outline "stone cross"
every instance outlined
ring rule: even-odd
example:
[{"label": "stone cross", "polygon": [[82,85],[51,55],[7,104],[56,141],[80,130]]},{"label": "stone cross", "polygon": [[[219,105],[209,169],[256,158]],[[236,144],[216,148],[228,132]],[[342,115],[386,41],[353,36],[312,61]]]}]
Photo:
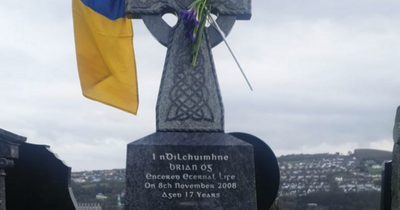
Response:
[{"label": "stone cross", "polygon": [[[126,0],[126,12],[128,17],[133,18],[141,18],[150,31],[161,44],[168,47],[156,109],[157,127],[157,131],[197,131],[220,132],[224,132],[224,118],[223,107],[211,49],[223,40],[216,30],[212,26],[206,29],[197,60],[197,66],[191,67],[191,40],[185,37],[185,28],[183,22],[179,20],[174,27],[170,27],[162,18],[163,14],[170,13],[179,16],[180,11],[188,9],[193,0]],[[236,20],[247,20],[251,18],[251,0],[211,0],[212,13],[217,15],[217,22],[223,31],[227,34],[233,26]]]}]

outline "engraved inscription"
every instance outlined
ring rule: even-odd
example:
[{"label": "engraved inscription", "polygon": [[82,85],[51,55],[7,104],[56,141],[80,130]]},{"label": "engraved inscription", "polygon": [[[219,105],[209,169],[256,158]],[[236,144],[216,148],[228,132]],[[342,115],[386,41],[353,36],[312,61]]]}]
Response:
[{"label": "engraved inscription", "polygon": [[181,199],[182,201],[186,201],[191,198],[212,199],[217,199],[223,197],[225,193],[230,190],[235,190],[239,188],[239,186],[236,174],[228,171],[219,171],[219,169],[214,166],[218,164],[232,161],[229,155],[210,153],[212,154],[195,154],[185,153],[187,154],[167,152],[167,153],[158,154],[154,153],[151,154],[151,161],[157,161],[159,165],[165,169],[162,174],[158,174],[151,171],[146,171],[144,175],[145,177],[143,185],[146,190],[153,190],[161,198],[170,200]]}]

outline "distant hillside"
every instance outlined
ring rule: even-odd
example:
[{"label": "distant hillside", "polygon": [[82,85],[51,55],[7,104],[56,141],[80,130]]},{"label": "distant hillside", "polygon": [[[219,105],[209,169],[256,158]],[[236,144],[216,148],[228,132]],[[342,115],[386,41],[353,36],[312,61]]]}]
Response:
[{"label": "distant hillside", "polygon": [[323,159],[323,158],[327,159],[332,158],[338,156],[338,154],[334,154],[323,153],[319,154],[297,154],[285,155],[278,157],[278,160],[281,161],[289,161],[287,162],[294,161],[299,161],[317,159]]},{"label": "distant hillside", "polygon": [[357,159],[362,160],[374,160],[378,163],[381,163],[386,160],[391,160],[392,158],[392,152],[390,151],[379,150],[371,149],[355,149],[354,151],[354,155]]},{"label": "distant hillside", "polygon": [[[355,149],[354,152],[353,156],[354,156],[359,160],[374,160],[378,163],[381,163],[386,160],[391,160],[392,158],[392,153],[393,152],[389,151],[370,149]],[[297,161],[310,160],[314,159],[316,160],[326,158],[324,159],[329,159],[334,158],[340,156],[339,153],[333,154],[325,153],[321,153],[319,154],[297,154],[285,155],[278,157],[279,162],[280,161]]]}]

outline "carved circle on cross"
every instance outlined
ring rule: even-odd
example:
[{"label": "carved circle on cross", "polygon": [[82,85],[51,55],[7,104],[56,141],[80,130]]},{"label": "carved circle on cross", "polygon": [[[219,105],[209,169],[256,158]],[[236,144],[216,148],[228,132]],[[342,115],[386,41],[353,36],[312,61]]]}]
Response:
[{"label": "carved circle on cross", "polygon": [[[168,47],[169,41],[169,36],[172,30],[173,30],[181,24],[179,16],[180,11],[187,9],[193,0],[163,0],[159,1],[145,0],[128,0],[128,2],[132,2],[134,9],[130,15],[128,4],[128,10],[127,15],[131,18],[141,18],[145,24],[148,29],[152,34],[160,43],[166,47]],[[234,24],[238,16],[234,14],[220,14],[217,7],[210,12],[217,17],[216,21],[225,35],[228,35]],[[213,47],[224,41],[219,33],[214,27],[211,26],[207,28],[210,42],[211,46]],[[169,13],[174,15],[179,19],[176,25],[172,27],[166,23],[162,17]]]},{"label": "carved circle on cross", "polygon": [[[146,26],[152,34],[160,43],[166,47],[168,47],[168,42],[169,38],[168,36],[173,29],[181,22],[178,16],[178,23],[173,27],[169,26],[162,18],[162,16],[167,13],[163,13],[159,15],[142,15],[142,18]],[[230,32],[237,18],[233,16],[217,16],[218,18],[216,20],[218,24],[226,35]],[[223,41],[221,36],[215,28],[211,26],[212,27],[208,27],[208,32],[210,43],[212,47],[216,46]],[[171,13],[175,15],[177,14]]]}]

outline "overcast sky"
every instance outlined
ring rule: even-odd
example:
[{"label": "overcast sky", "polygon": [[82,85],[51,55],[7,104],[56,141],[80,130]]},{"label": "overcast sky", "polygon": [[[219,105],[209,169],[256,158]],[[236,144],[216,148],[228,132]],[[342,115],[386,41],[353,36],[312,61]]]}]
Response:
[{"label": "overcast sky", "polygon": [[[253,93],[248,88],[226,47],[222,44],[213,49],[214,57],[225,109],[225,132],[247,132],[264,140],[274,151],[276,155],[299,153],[347,152],[359,148],[393,149],[392,130],[396,109],[400,102],[400,1],[396,0],[329,0],[253,0],[253,20],[237,22],[228,39],[254,88]],[[36,0],[32,1],[0,1],[0,128],[27,137],[30,143],[50,145],[52,150],[75,171],[98,169],[125,168],[126,148],[128,143],[155,132],[155,106],[166,50],[151,35],[140,20],[133,20],[135,34],[134,41],[138,71],[140,98],[139,113],[135,116],[84,98],[81,93],[76,64],[72,22],[71,1]]]}]

